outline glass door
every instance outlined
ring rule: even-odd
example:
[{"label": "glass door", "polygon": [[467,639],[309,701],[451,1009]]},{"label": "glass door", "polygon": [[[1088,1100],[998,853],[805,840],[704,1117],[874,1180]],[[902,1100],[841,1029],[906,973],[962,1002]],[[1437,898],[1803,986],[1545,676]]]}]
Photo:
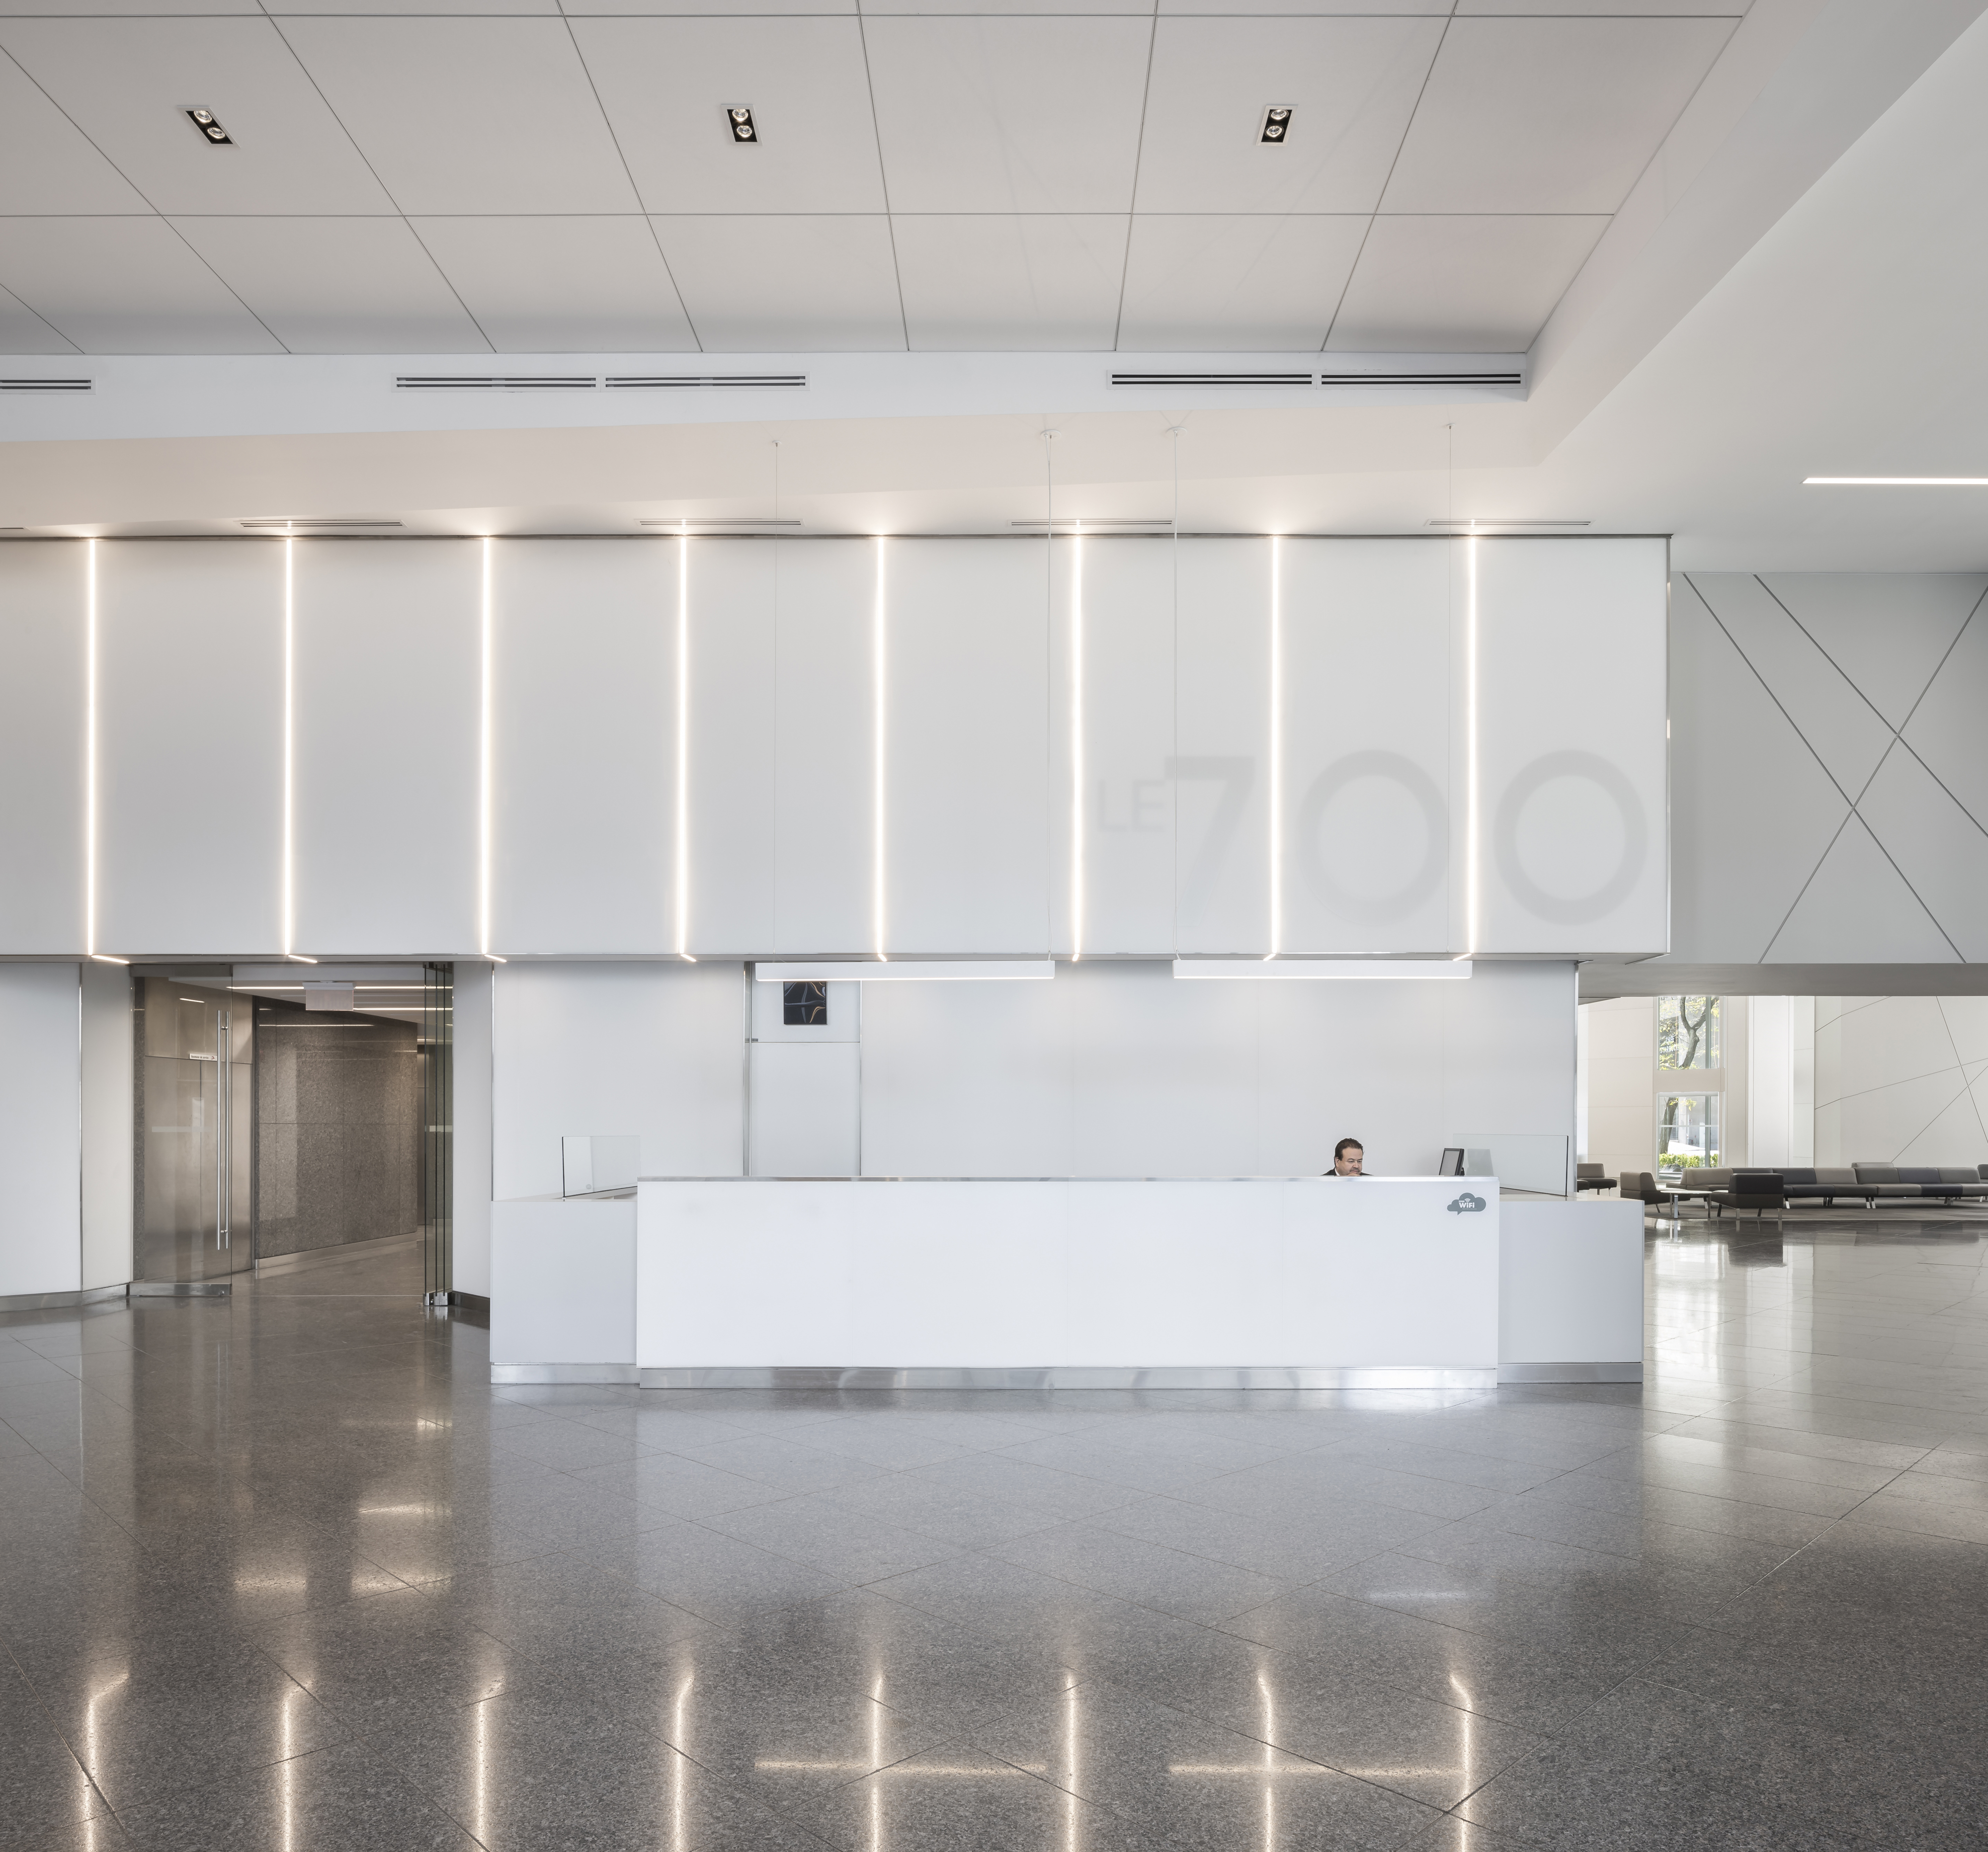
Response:
[{"label": "glass door", "polygon": [[186,975],[135,977],[138,1148],[138,1279],[147,1282],[195,1283],[222,1277],[248,1267],[252,1262],[253,1016],[246,999],[236,999],[225,973],[205,970]]}]

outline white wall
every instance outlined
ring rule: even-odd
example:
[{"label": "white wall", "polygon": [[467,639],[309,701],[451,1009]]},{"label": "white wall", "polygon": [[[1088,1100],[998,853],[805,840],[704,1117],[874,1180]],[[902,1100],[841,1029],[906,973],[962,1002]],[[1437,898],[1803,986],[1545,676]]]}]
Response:
[{"label": "white wall", "polygon": [[1988,700],[1988,574],[1678,574],[1672,584],[1672,959],[1689,962],[1954,962],[1988,959],[1988,756],[1980,751],[1980,715]]},{"label": "white wall", "polygon": [[1747,1090],[1749,1111],[1745,1161],[1756,1166],[1811,1166],[1814,1162],[1814,1062],[1815,999],[1810,997],[1757,995],[1746,999],[1748,1033]]},{"label": "white wall", "polygon": [[1655,999],[1647,997],[1626,997],[1581,1005],[1587,1041],[1584,1072],[1587,1094],[1587,1134],[1582,1158],[1603,1165],[1604,1174],[1618,1178],[1624,1171],[1655,1171],[1656,1057]]},{"label": "white wall", "polygon": [[1977,1165],[1988,1158],[1988,996],[1888,996],[1885,997],[1819,997],[1814,999],[1814,1162],[1827,1166],[1867,1162],[1915,1165]]},{"label": "white wall", "polygon": [[[1463,951],[1653,953],[1664,946],[1662,545],[1635,539],[757,539],[107,540],[0,547],[1,864],[46,870],[28,896],[0,903],[0,951],[83,951],[80,758],[91,691],[77,657],[97,562],[98,951],[264,958],[286,948],[326,956],[455,956],[484,947],[503,954],[649,955],[683,948],[701,956],[898,953]],[[1478,624],[1478,826],[1472,844],[1469,635]]]},{"label": "white wall", "polygon": [[0,1046],[7,1057],[0,1065],[0,1296],[76,1292],[82,1284],[79,1098],[81,1083],[78,967],[72,963],[0,963]]},{"label": "white wall", "polygon": [[[561,1138],[572,1134],[641,1137],[643,1175],[739,1175],[744,1162],[746,998],[742,968],[737,962],[631,962],[511,964],[495,972],[492,1115],[494,1195],[499,1200],[560,1193]],[[458,1053],[458,1101],[464,1080]]]},{"label": "white wall", "polygon": [[134,1053],[131,980],[124,968],[92,961],[80,965],[82,1288],[87,1289],[127,1283],[134,1277]]},{"label": "white wall", "polygon": [[865,988],[863,1037],[863,1168],[867,1174],[929,1176],[1212,1176],[1321,1173],[1339,1137],[1360,1137],[1375,1173],[1432,1174],[1442,1146],[1466,1133],[1572,1135],[1574,1024],[1571,968],[1557,963],[1481,965],[1467,983],[1179,982],[1162,961],[1061,964],[1053,982],[875,985]]}]

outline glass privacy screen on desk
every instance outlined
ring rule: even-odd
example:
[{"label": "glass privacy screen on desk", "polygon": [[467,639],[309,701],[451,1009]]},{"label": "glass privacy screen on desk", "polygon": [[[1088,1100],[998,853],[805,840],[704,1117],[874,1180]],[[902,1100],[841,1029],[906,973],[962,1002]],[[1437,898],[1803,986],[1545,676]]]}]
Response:
[{"label": "glass privacy screen on desk", "polygon": [[637,1135],[568,1135],[563,1139],[563,1196],[570,1197],[634,1187],[638,1175],[641,1141]]}]

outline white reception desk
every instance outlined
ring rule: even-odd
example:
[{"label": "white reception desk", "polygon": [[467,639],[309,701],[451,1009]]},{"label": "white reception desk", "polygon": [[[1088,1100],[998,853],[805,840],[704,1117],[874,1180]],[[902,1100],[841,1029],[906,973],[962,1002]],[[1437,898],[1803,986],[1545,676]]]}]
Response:
[{"label": "white reception desk", "polygon": [[644,1179],[631,1197],[496,1203],[492,1217],[492,1379],[509,1382],[632,1381],[656,1387],[1480,1387],[1502,1380],[1640,1381],[1642,1349],[1641,1204],[1501,1201],[1495,1178],[1125,1180]]}]

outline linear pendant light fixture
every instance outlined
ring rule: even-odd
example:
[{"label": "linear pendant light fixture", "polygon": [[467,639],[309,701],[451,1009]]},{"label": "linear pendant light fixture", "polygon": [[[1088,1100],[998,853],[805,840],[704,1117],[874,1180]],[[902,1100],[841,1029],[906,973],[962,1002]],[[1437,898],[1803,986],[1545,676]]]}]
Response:
[{"label": "linear pendant light fixture", "polygon": [[674,845],[674,941],[676,955],[686,961],[696,961],[688,951],[689,911],[689,685],[688,533],[680,526],[678,539],[678,602],[676,648],[676,749]]},{"label": "linear pendant light fixture", "polygon": [[1178,979],[1282,980],[1468,980],[1473,965],[1465,959],[1324,958],[1188,958],[1173,960],[1173,976]]}]

